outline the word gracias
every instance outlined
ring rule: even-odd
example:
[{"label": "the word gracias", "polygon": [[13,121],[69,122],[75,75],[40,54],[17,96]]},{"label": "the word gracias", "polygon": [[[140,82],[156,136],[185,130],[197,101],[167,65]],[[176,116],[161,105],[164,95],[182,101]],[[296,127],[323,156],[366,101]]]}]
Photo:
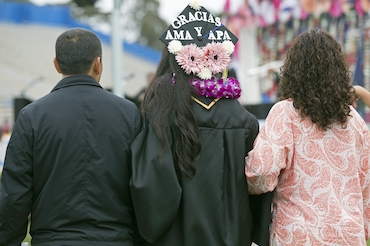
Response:
[{"label": "the word gracias", "polygon": [[[217,41],[226,40],[232,40],[227,30],[216,30],[222,26],[220,17],[214,17],[211,13],[207,12],[196,11],[195,13],[189,12],[187,16],[183,15],[179,15],[172,23],[173,30],[169,29],[167,30],[165,38],[167,40],[194,40],[192,34],[198,37],[205,37],[208,35],[208,40],[219,40]],[[211,30],[206,30],[206,32],[210,32],[206,35],[203,35],[202,32],[203,26],[205,26],[204,23],[213,23]],[[189,23],[192,23],[196,25],[192,27],[188,26],[187,28],[194,28],[195,32],[188,29],[183,30],[183,29],[179,30],[182,26]]]}]

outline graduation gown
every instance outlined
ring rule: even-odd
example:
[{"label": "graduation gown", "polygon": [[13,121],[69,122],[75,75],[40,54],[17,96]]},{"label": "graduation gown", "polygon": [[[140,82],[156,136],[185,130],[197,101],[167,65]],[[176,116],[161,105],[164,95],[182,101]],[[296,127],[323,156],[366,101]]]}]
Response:
[{"label": "graduation gown", "polygon": [[[159,139],[149,122],[145,122],[142,130],[131,146],[132,154],[132,175],[130,186],[139,231],[145,240],[153,245],[180,246],[193,246],[197,245],[212,246],[251,246],[251,239],[253,220],[250,208],[247,183],[245,175],[245,156],[252,148],[254,140],[258,133],[259,127],[256,117],[247,111],[237,100],[221,99],[208,110],[194,101],[193,110],[198,119],[199,135],[202,147],[200,157],[196,164],[196,174],[190,179],[183,174],[176,171],[176,164],[173,159],[170,146],[166,146],[160,163],[158,156],[161,146]],[[269,211],[263,216],[264,231],[259,229],[258,235],[252,237],[268,238],[268,225],[270,221],[270,215]],[[213,100],[201,96],[200,100],[207,105]],[[271,199],[267,198],[264,204],[269,209]],[[260,219],[262,217],[253,212],[255,218]],[[257,205],[258,211],[261,204]]]}]

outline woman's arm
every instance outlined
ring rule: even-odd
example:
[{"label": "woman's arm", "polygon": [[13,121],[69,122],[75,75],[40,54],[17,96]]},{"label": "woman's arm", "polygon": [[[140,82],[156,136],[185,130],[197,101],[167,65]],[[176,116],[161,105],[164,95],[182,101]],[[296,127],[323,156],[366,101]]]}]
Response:
[{"label": "woman's arm", "polygon": [[356,99],[353,106],[356,107],[357,98],[361,98],[363,102],[364,102],[367,107],[370,107],[370,92],[366,89],[363,87],[358,85],[354,85],[355,91]]}]

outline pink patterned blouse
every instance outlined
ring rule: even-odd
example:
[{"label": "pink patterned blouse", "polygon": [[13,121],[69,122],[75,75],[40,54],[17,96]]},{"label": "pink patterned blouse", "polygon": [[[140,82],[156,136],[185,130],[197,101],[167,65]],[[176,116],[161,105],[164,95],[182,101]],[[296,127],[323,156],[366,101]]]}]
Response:
[{"label": "pink patterned blouse", "polygon": [[369,237],[370,213],[370,145],[367,125],[353,107],[347,127],[335,126],[326,131],[321,131],[308,119],[300,118],[291,100],[285,100],[274,104],[255,142],[254,148],[246,158],[246,166],[245,170],[249,186],[249,193],[257,194],[275,190],[272,207],[273,215],[270,231],[272,245],[305,245],[309,246],[318,245],[354,245],[359,246],[366,245],[366,241]]}]

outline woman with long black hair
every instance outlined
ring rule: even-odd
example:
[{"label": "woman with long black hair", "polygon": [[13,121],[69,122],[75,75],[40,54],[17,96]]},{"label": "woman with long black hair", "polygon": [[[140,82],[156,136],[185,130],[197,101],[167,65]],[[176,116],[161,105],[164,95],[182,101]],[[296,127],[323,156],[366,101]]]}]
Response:
[{"label": "woman with long black hair", "polygon": [[[144,128],[132,145],[133,164],[132,169],[131,192],[140,233],[146,241],[155,245],[182,246],[204,245],[209,246],[250,246],[252,241],[262,245],[268,245],[268,227],[270,220],[270,194],[252,197],[248,196],[248,187],[244,171],[244,157],[252,147],[259,130],[258,120],[242,106],[238,100],[241,93],[239,82],[234,78],[228,77],[226,73],[237,38],[219,22],[219,18],[215,17],[194,1],[181,14],[160,39],[167,45],[163,50],[162,57],[152,82],[148,88],[141,108],[144,121]],[[251,202],[252,199],[266,198],[264,202]],[[254,206],[253,219],[250,205]],[[266,216],[261,219],[260,213]],[[174,38],[178,34],[179,39]]]}]

